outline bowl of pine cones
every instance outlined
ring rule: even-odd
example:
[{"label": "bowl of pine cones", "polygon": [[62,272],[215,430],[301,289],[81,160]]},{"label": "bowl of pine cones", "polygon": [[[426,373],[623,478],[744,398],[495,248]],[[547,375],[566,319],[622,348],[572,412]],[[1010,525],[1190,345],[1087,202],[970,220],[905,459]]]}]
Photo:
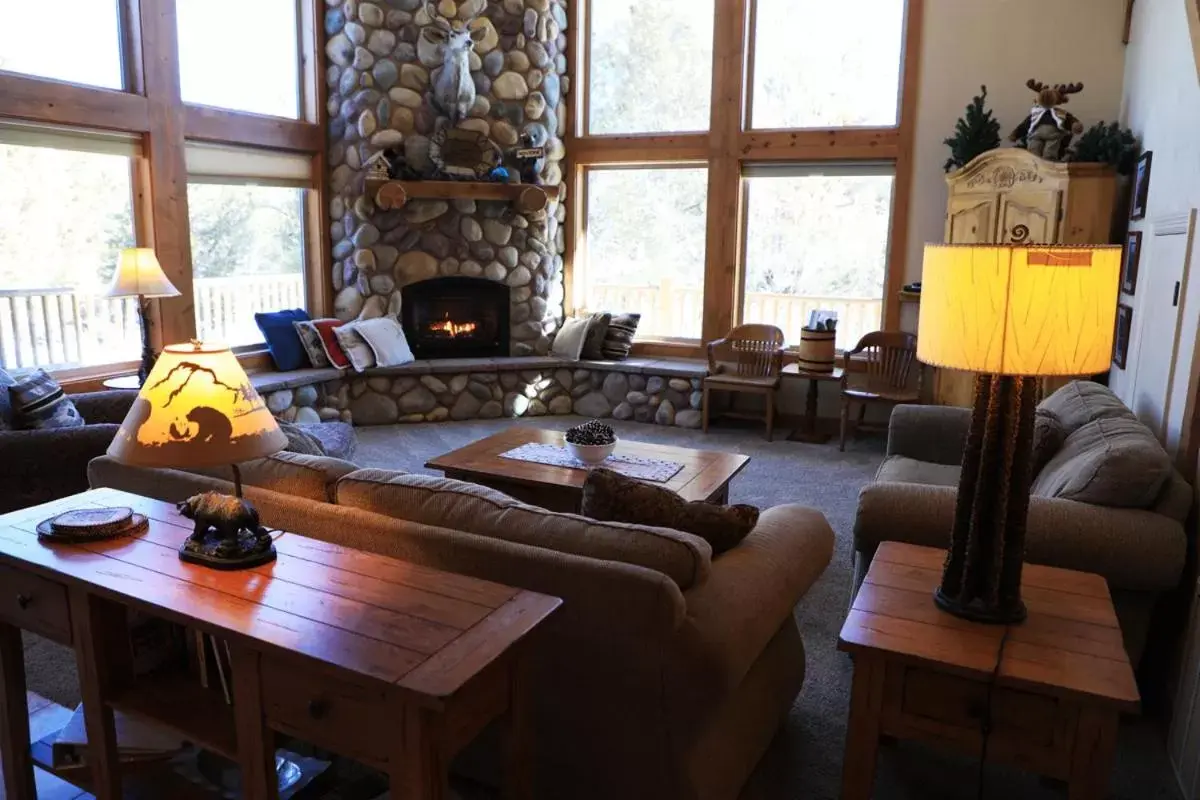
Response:
[{"label": "bowl of pine cones", "polygon": [[565,436],[567,450],[577,459],[590,466],[598,465],[611,455],[618,440],[612,427],[598,420],[592,420],[567,430]]}]

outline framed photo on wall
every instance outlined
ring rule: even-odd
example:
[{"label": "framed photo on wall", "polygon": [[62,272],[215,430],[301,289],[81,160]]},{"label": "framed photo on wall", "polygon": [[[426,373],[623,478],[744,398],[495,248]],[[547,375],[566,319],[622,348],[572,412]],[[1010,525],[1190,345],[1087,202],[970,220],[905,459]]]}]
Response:
[{"label": "framed photo on wall", "polygon": [[1142,231],[1130,231],[1127,235],[1127,239],[1124,252],[1122,271],[1121,291],[1130,295],[1135,295],[1142,242]]},{"label": "framed photo on wall", "polygon": [[1148,199],[1149,184],[1151,175],[1152,159],[1152,151],[1144,151],[1138,161],[1134,176],[1130,220],[1140,220],[1145,217]]},{"label": "framed photo on wall", "polygon": [[1118,305],[1114,343],[1113,363],[1125,370],[1131,330],[1133,310],[1131,306],[1124,304]]}]

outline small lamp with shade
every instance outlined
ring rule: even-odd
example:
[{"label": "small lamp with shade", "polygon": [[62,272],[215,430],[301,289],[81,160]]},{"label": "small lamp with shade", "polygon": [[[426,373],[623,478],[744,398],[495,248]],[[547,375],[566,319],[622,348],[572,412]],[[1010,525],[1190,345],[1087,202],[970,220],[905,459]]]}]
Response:
[{"label": "small lamp with shade", "polygon": [[156,356],[151,342],[149,322],[147,318],[147,298],[179,297],[179,292],[166,276],[152,248],[126,248],[121,251],[111,284],[104,296],[123,297],[136,296],[143,345],[140,368],[138,373],[139,385],[144,384],[155,362]]}]

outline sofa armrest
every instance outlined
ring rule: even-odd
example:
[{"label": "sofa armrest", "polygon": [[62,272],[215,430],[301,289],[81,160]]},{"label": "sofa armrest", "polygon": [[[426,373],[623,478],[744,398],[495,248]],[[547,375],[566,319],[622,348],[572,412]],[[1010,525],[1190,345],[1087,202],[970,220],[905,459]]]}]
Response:
[{"label": "sofa armrest", "polygon": [[782,505],[763,512],[754,530],[737,546],[713,559],[710,578],[684,593],[688,613],[682,632],[683,658],[689,663],[688,671],[704,679],[696,684],[715,681],[726,689],[737,685],[781,626],[793,613],[794,607],[823,573],[832,557],[835,538],[829,523],[819,511],[797,505]]},{"label": "sofa armrest", "polygon": [[926,405],[896,405],[891,415],[888,432],[887,455],[899,455],[921,461],[954,466],[960,465],[971,418],[971,409],[957,407]]},{"label": "sofa armrest", "polygon": [[[1175,587],[1184,565],[1187,538],[1181,523],[1151,511],[1094,506],[1066,499],[1030,497],[1026,537],[1026,561],[1094,573],[1104,576],[1113,590],[1161,591]],[[879,481],[861,489],[854,530],[855,550],[869,559],[881,541],[895,541],[940,548],[948,547],[957,496],[956,488]],[[865,573],[866,562],[859,567]]]},{"label": "sofa armrest", "polygon": [[0,494],[0,513],[50,501],[84,491],[88,488],[87,475],[88,463],[94,458],[104,454],[117,432],[118,425],[101,424],[65,429],[23,430],[0,433],[0,485],[5,488]]},{"label": "sofa armrest", "polygon": [[69,396],[87,425],[104,424],[122,424],[138,394],[137,390],[111,390],[107,391],[74,394]]}]

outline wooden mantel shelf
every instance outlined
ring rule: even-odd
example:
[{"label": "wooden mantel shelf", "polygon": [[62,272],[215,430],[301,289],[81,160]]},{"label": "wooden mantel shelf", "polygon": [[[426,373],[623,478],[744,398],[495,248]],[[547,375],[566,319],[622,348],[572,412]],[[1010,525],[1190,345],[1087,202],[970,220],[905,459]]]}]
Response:
[{"label": "wooden mantel shelf", "polygon": [[368,195],[373,196],[377,207],[384,210],[399,209],[411,199],[463,199],[511,201],[521,213],[532,213],[544,210],[551,199],[557,200],[560,195],[560,186],[540,186],[529,184],[512,184],[489,182],[451,181],[386,181],[375,179],[367,179]]}]

